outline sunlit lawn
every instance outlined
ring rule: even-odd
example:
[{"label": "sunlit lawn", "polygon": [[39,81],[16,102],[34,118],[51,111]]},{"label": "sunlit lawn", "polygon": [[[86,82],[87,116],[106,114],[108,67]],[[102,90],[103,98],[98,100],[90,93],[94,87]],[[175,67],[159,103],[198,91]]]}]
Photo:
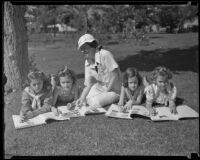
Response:
[{"label": "sunlit lawn", "polygon": [[[20,109],[21,91],[17,91],[16,93],[12,93],[5,97],[5,101],[10,103],[5,105],[4,110],[4,121],[5,125],[4,140],[4,149],[6,157],[13,155],[81,155],[173,155],[189,156],[192,153],[199,153],[199,120],[195,119],[174,121],[159,122],[155,123],[146,119],[138,118],[131,120],[127,120],[108,118],[103,115],[88,116],[84,117],[71,119],[70,121],[52,122],[47,125],[18,130],[15,130],[13,124],[11,115],[18,114]],[[176,85],[178,89],[178,97],[185,100],[183,103],[188,105],[199,113],[199,107],[198,98],[199,93],[198,86],[199,86],[198,79],[198,33],[191,33],[187,34],[150,34],[150,46],[136,46],[132,40],[123,41],[119,41],[119,44],[109,45],[103,45],[113,53],[119,64],[122,71],[129,67],[135,67],[140,71],[142,75],[148,75],[153,68],[159,65],[165,65],[173,71],[173,81]],[[29,56],[34,55],[36,64],[38,68],[46,73],[56,73],[57,70],[66,65],[77,73],[79,84],[83,86],[84,68],[84,63],[83,56],[77,50],[76,38],[73,40],[62,36],[58,36],[56,41],[46,44],[39,41],[36,36],[35,40],[29,44]]]}]

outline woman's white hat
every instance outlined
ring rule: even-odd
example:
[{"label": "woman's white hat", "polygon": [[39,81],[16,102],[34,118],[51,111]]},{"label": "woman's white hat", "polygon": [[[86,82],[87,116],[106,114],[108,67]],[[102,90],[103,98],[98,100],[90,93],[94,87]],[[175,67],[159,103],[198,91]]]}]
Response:
[{"label": "woman's white hat", "polygon": [[79,50],[81,46],[86,43],[89,42],[98,41],[90,34],[85,34],[79,38],[78,43],[78,48]]}]

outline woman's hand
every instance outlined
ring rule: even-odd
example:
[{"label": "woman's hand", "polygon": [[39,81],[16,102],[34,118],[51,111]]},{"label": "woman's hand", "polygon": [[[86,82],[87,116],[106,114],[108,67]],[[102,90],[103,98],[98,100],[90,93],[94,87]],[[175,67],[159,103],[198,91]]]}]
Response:
[{"label": "woman's hand", "polygon": [[75,105],[76,105],[75,109],[80,108],[85,105],[87,104],[86,101],[86,99],[84,98],[80,98],[77,100]]}]

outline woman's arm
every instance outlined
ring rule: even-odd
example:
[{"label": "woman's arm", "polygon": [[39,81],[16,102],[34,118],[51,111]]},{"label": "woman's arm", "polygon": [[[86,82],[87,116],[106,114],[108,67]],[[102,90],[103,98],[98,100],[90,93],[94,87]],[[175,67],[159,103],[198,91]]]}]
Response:
[{"label": "woman's arm", "polygon": [[118,81],[119,76],[118,75],[118,68],[116,68],[111,72],[110,77],[111,75],[111,79],[109,83],[106,91],[108,92],[113,90],[114,89],[114,85],[116,81]]},{"label": "woman's arm", "polygon": [[86,103],[86,98],[89,93],[92,86],[97,82],[95,78],[91,76],[90,76],[88,77],[87,78],[87,84],[83,90],[83,91],[79,99],[77,100],[76,105],[83,105],[81,104]]},{"label": "woman's arm", "polygon": [[81,99],[81,103],[84,102],[86,102],[86,98],[92,86],[93,85],[88,85],[90,86],[87,86],[84,88],[80,98]]},{"label": "woman's arm", "polygon": [[53,96],[52,105],[55,106],[56,104],[59,93],[60,90],[56,87],[55,87],[53,91]]},{"label": "woman's arm", "polygon": [[80,87],[75,84],[73,87],[74,87],[74,93],[75,91],[74,95],[75,93],[74,97],[74,101],[76,101],[80,96]]},{"label": "woman's arm", "polygon": [[119,106],[123,106],[124,104],[125,90],[126,89],[122,86],[121,86],[120,99],[118,103]]}]

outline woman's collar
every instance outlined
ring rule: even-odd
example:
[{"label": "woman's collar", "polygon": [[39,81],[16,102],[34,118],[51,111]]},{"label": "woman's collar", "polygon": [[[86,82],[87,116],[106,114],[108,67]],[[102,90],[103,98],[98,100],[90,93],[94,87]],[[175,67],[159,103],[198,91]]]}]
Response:
[{"label": "woman's collar", "polygon": [[85,61],[85,66],[92,68],[94,68],[98,65],[96,63],[90,64],[86,59]]}]

